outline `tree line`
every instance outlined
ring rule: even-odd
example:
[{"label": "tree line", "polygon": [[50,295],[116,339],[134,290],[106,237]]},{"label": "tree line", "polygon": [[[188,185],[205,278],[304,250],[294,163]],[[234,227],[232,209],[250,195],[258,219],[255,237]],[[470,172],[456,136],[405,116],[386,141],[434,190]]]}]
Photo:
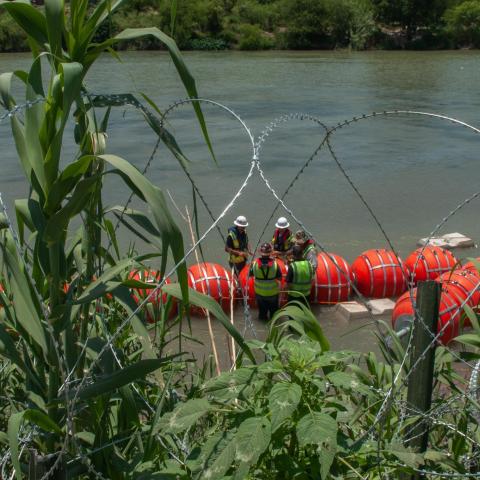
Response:
[{"label": "tree line", "polygon": [[[133,0],[127,3],[104,24],[97,34],[98,41],[127,27],[157,26],[176,40],[181,49],[208,50],[236,49],[247,50],[278,49],[324,49],[349,48],[357,50],[372,49],[433,49],[480,48],[480,0]],[[26,50],[28,46],[22,33],[5,14],[0,14],[0,51]],[[162,48],[156,39],[143,39],[128,48],[147,49]]]}]

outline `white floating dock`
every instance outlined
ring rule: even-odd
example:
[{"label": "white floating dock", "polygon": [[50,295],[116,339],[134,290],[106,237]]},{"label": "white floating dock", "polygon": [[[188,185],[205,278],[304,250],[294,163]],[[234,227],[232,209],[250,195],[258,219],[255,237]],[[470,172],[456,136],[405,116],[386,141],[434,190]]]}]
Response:
[{"label": "white floating dock", "polygon": [[460,248],[470,248],[475,247],[475,242],[470,238],[460,233],[456,232],[443,235],[443,236],[429,238],[424,238],[420,239],[417,243],[418,246],[425,246],[428,240],[428,245],[437,246],[447,249]]}]

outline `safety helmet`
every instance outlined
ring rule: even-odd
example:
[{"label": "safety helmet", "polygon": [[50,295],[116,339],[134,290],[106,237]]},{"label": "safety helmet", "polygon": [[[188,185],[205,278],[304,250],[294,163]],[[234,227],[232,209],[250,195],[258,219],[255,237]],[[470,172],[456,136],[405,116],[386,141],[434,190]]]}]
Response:
[{"label": "safety helmet", "polygon": [[304,244],[307,240],[307,236],[304,230],[298,230],[295,234],[295,243],[299,244],[300,245]]},{"label": "safety helmet", "polygon": [[270,255],[272,251],[272,245],[269,243],[266,242],[262,244],[260,248],[260,253],[263,255]]},{"label": "safety helmet", "polygon": [[245,216],[241,215],[235,219],[234,224],[235,225],[239,227],[244,227],[244,228],[248,226],[248,222]]},{"label": "safety helmet", "polygon": [[290,225],[286,218],[284,217],[279,217],[275,225],[276,228],[283,229],[288,228]]}]

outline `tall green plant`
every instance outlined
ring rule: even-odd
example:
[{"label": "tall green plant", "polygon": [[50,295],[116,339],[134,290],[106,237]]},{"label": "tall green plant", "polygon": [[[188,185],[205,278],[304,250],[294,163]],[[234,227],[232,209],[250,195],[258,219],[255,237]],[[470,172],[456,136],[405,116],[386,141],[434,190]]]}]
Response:
[{"label": "tall green plant", "polygon": [[[17,78],[24,87],[27,106],[23,116],[13,115],[10,121],[17,152],[29,186],[29,197],[15,201],[19,237],[5,218],[1,223],[1,248],[3,263],[0,333],[0,359],[2,366],[13,367],[11,378],[0,377],[11,397],[1,408],[8,419],[8,439],[12,462],[17,478],[21,478],[27,461],[34,470],[37,460],[35,455],[26,456],[24,445],[34,445],[48,469],[55,463],[54,475],[65,473],[70,478],[94,468],[109,478],[124,478],[126,457],[132,460],[131,471],[140,463],[145,420],[155,417],[172,399],[171,391],[184,365],[172,357],[159,358],[129,289],[151,287],[128,277],[130,269],[141,268],[145,257],[123,256],[119,253],[114,228],[103,211],[102,196],[103,179],[108,175],[117,175],[153,214],[137,213],[136,221],[161,257],[163,275],[170,252],[177,267],[182,300],[188,304],[188,295],[182,235],[168,209],[162,192],[125,159],[105,153],[109,111],[102,118],[98,117],[98,99],[90,96],[84,85],[86,74],[100,55],[120,42],[146,35],[154,36],[166,45],[184,86],[191,97],[198,96],[195,83],[172,39],[156,28],[129,29],[98,44],[92,40],[102,24],[123,2],[101,1],[92,9],[88,0],[73,0],[67,10],[61,0],[47,0],[43,11],[24,1],[0,2],[27,36],[33,55],[30,71],[17,71],[0,75],[0,96],[3,107],[12,110],[18,105],[12,94],[12,81]],[[184,165],[186,160],[172,136],[154,114],[142,108],[147,124]],[[79,153],[62,169],[61,163],[66,126],[73,116]],[[140,105],[132,95],[112,97],[107,96],[101,105],[113,107],[127,102]],[[211,147],[204,119],[199,104],[192,102],[207,144]],[[105,233],[116,252],[117,260],[104,246]],[[160,445],[153,448],[159,460],[166,456],[166,450]],[[70,227],[74,221],[82,225],[72,237]],[[25,444],[19,442],[22,430],[30,432]],[[150,434],[150,446],[156,435]],[[137,435],[140,443],[131,442]]]}]

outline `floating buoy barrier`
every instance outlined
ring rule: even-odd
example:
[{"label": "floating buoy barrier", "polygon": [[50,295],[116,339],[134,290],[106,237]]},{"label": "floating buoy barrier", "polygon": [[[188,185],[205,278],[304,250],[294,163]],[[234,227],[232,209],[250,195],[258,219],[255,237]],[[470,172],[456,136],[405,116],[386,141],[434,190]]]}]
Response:
[{"label": "floating buoy barrier", "polygon": [[[253,275],[249,275],[250,266],[248,263],[241,271],[238,277],[238,281],[240,286],[240,293],[238,297],[241,300],[246,299],[250,307],[255,308],[256,306],[256,301],[254,285],[254,279]],[[284,261],[280,259],[275,259],[281,271],[282,275],[280,288],[281,292],[279,298],[279,304],[281,305],[285,304],[287,300],[286,287],[286,280],[288,269]]]},{"label": "floating buoy barrier", "polygon": [[[478,268],[472,261],[468,261],[461,269],[462,270],[467,270],[469,271],[480,278],[479,266]],[[477,257],[475,260],[477,264],[480,264],[480,257]]]},{"label": "floating buoy barrier", "polygon": [[441,247],[431,245],[417,249],[409,255],[409,257],[405,260],[405,264],[408,268],[410,272],[409,282],[413,276],[413,281],[416,285],[419,281],[434,280],[445,272],[450,272],[457,262],[457,260],[451,252]]},{"label": "floating buoy barrier", "polygon": [[317,268],[311,293],[311,303],[335,303],[347,301],[351,293],[353,280],[353,274],[350,266],[341,256],[331,253],[320,252],[317,256]]},{"label": "floating buoy barrier", "polygon": [[381,249],[372,249],[362,253],[353,263],[351,268],[355,278],[356,285],[360,293],[365,296],[371,298],[381,298],[397,296],[403,293],[407,287],[408,272],[405,267],[401,259],[392,251]]},{"label": "floating buoy barrier", "polygon": [[[462,302],[457,296],[452,294],[448,289],[442,288],[440,299],[439,312],[439,318],[437,326],[437,332],[444,328],[438,340],[441,344],[447,345],[454,337],[458,336],[459,332],[460,319],[462,315],[462,310],[460,306]],[[412,295],[416,300],[417,289],[415,288],[411,291],[406,292],[398,298],[392,313],[392,325],[395,331],[398,332],[412,325],[415,313],[412,301]]]},{"label": "floating buoy barrier", "polygon": [[[235,279],[229,270],[218,264],[214,263],[201,263],[190,266],[187,272],[189,287],[199,292],[209,296],[218,302],[224,311],[230,311],[231,289],[235,293],[237,284]],[[198,315],[204,315],[203,309],[196,307],[192,307],[192,313]]]},{"label": "floating buoy barrier", "polygon": [[[136,303],[138,304],[142,303],[161,280],[162,278],[160,272],[156,270],[145,269],[141,270],[134,270],[130,272],[128,278],[130,279],[152,284],[152,288],[144,288],[138,287],[132,288],[132,296]],[[150,323],[154,322],[155,313],[155,309],[159,309],[160,304],[166,305],[168,298],[167,293],[162,293],[161,289],[158,289],[148,300],[145,306],[145,314],[147,319]],[[174,302],[170,314],[171,315],[175,314],[176,310],[176,302]],[[164,284],[170,284],[171,280],[167,278]]]}]

